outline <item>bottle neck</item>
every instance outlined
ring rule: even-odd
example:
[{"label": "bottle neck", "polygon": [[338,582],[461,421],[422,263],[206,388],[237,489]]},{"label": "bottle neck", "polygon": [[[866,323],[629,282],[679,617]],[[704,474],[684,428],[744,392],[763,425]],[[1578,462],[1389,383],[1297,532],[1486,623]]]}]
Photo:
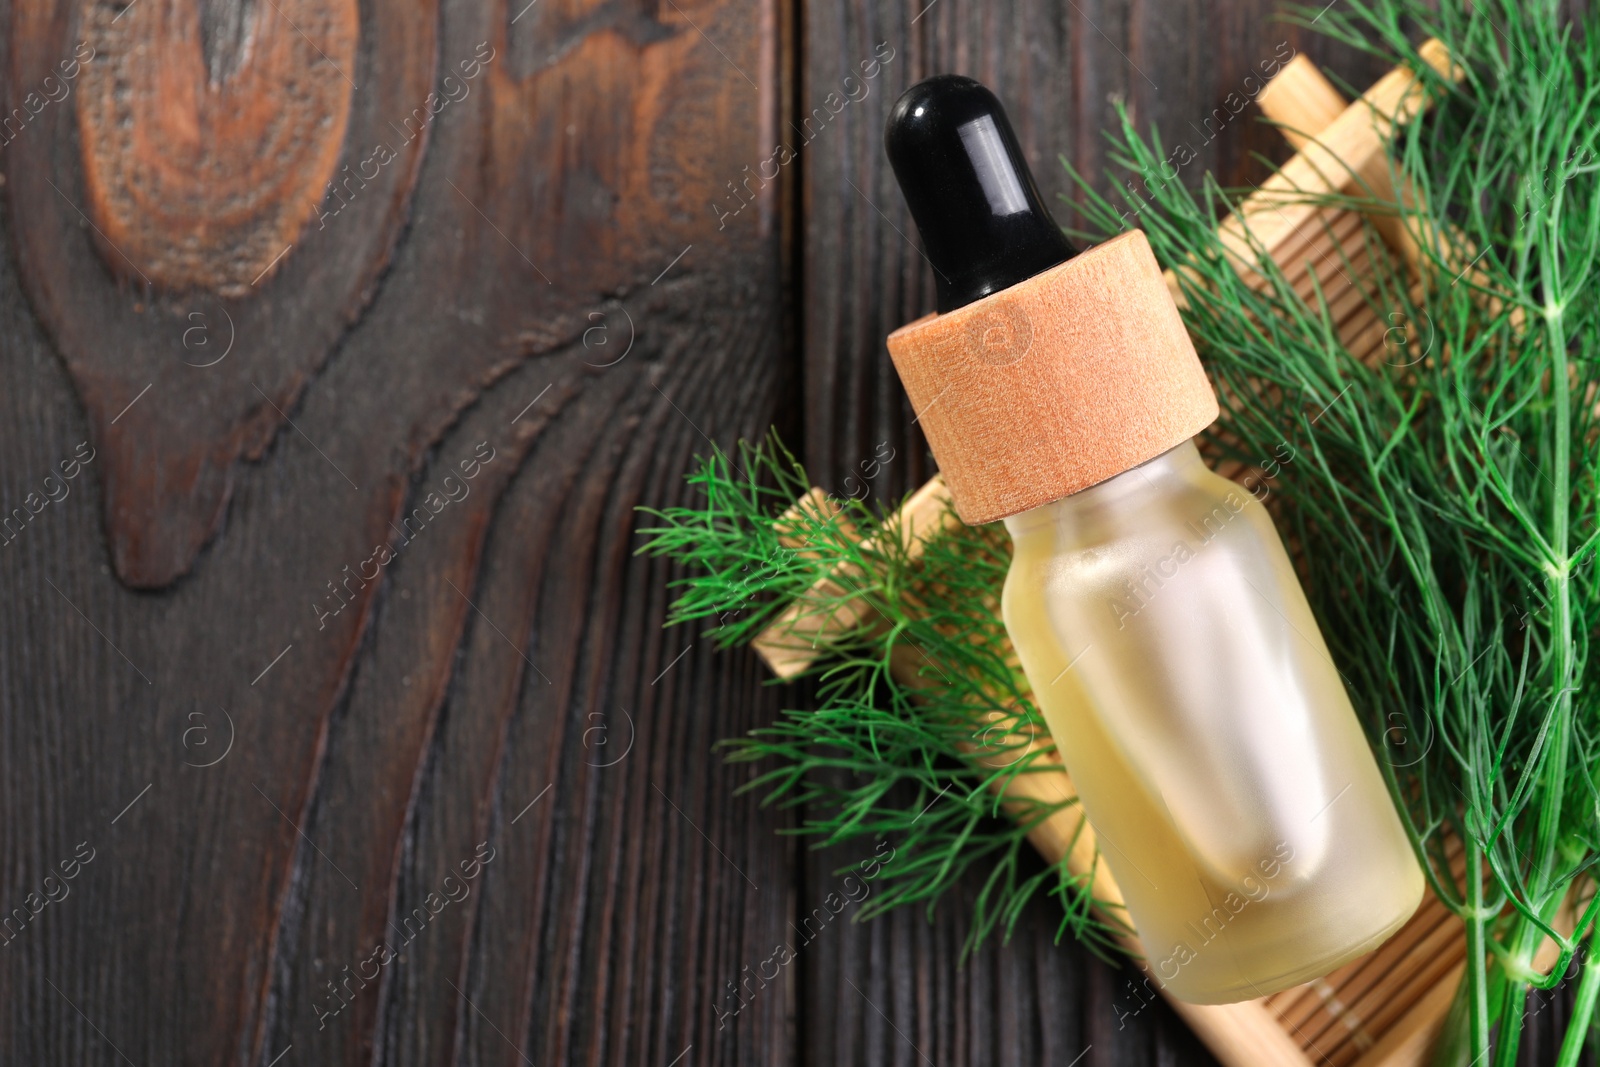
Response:
[{"label": "bottle neck", "polygon": [[1004,521],[1014,541],[1046,527],[1070,535],[1081,528],[1097,524],[1108,512],[1123,515],[1138,512],[1144,502],[1152,503],[1190,486],[1210,472],[1201,458],[1192,438],[1146,462],[1088,488],[1033,509],[1008,517]]}]

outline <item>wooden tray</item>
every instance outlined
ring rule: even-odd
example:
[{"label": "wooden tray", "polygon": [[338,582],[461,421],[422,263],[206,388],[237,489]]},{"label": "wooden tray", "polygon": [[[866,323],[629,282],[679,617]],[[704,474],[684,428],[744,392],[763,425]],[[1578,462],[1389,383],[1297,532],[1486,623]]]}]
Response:
[{"label": "wooden tray", "polygon": [[[1393,194],[1384,142],[1391,122],[1412,116],[1429,102],[1416,73],[1401,67],[1378,81],[1361,99],[1350,105],[1307,59],[1298,56],[1273,79],[1257,99],[1265,114],[1278,123],[1297,153],[1222,224],[1219,233],[1247,271],[1258,246],[1267,249],[1303,298],[1312,299],[1318,286],[1334,314],[1340,340],[1355,355],[1371,363],[1384,359],[1393,324],[1380,319],[1366,297],[1374,285],[1361,222],[1351,211],[1305,204],[1305,193],[1332,193],[1362,184],[1384,198]],[[1466,959],[1464,929],[1431,893],[1407,925],[1379,949],[1323,978],[1261,999],[1221,1007],[1170,1003],[1227,1067],[1408,1067],[1423,1063],[1451,1002]],[[753,644],[778,677],[794,678],[816,658],[817,637],[856,622],[867,609],[846,603],[825,614],[801,597]],[[1113,902],[1123,899],[1104,864],[1096,864],[1096,841],[1074,806],[1041,823],[1029,836],[1033,845],[1051,863],[1064,859],[1074,873],[1092,872],[1095,897]],[[923,541],[954,519],[943,482],[937,477],[913,494],[885,529],[916,555]],[[1008,793],[1055,802],[1076,796],[1064,768],[1059,772],[1017,776]],[[1417,271],[1420,260],[1415,242],[1395,218],[1372,218],[1396,260]],[[1442,73],[1451,67],[1443,45],[1429,40],[1420,51]],[[815,490],[794,509],[812,512],[829,507],[822,491]],[[1053,742],[1041,733],[1031,742],[1057,763]],[[909,683],[918,677],[917,664],[905,663],[896,672]],[[824,580],[817,589],[824,598],[840,596],[837,584]],[[1128,937],[1123,944],[1135,958],[1144,956],[1137,939]],[[1181,301],[1177,281],[1169,271],[1168,283]],[[1238,476],[1246,471],[1219,467],[1222,473]]]}]

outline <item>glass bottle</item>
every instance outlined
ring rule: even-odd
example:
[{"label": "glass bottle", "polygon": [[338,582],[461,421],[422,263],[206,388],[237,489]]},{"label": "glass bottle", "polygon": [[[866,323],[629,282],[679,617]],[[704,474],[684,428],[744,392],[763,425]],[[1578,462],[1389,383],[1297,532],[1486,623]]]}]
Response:
[{"label": "glass bottle", "polygon": [[1191,441],[1121,475],[1005,520],[1015,549],[1002,600],[1003,618],[1054,738],[1058,738],[1087,815],[1140,933],[1154,977],[1182,999],[1209,1004],[1258,997],[1326,974],[1384,941],[1414,913],[1422,893],[1422,876],[1335,666],[1267,509],[1251,492],[1208,469]]},{"label": "glass bottle", "polygon": [[922,81],[897,102],[889,119],[886,147],[935,271],[939,312],[893,333],[888,345],[963,520],[974,524],[1004,519],[1015,549],[1002,600],[1004,622],[1143,943],[1151,977],[1180,999],[1207,1004],[1254,998],[1321,976],[1377,946],[1413,915],[1423,892],[1423,875],[1281,540],[1261,499],[1205,467],[1192,439],[1217,416],[1216,400],[1143,235],[1135,231],[1079,255],[1045,210],[998,99],[972,80],[946,75]]}]

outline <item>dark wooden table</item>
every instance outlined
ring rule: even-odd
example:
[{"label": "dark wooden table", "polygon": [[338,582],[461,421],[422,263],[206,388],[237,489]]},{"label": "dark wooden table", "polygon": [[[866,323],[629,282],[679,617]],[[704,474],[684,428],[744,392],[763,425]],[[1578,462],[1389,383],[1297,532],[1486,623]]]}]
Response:
[{"label": "dark wooden table", "polygon": [[881,339],[931,306],[932,285],[880,149],[883,116],[905,85],[937,71],[974,74],[1001,94],[1050,196],[1069,190],[1056,154],[1098,173],[1115,99],[1199,152],[1182,180],[1259,178],[1280,137],[1225,103],[1272,56],[1303,49],[1363,86],[1378,70],[1270,18],[1268,0],[924,0],[878,5],[710,0],[355,3],[351,0],[12,2],[5,8],[4,257],[0,259],[0,596],[11,608],[1,625],[0,1062],[7,1064],[1123,1064],[1211,1062],[1163,1005],[1136,1012],[1125,974],[1054,938],[1058,905],[1037,900],[1010,941],[960,960],[975,882],[933,910],[829,928],[735,1015],[726,990],[791,937],[789,922],[832,890],[845,853],[812,853],[780,833],[800,816],[760,809],[710,749],[807,695],[769,687],[751,654],[717,654],[692,630],[662,631],[671,567],[636,557],[636,507],[686,501],[682,477],[697,452],[778,426],[824,484],[836,484],[887,441],[899,455],[873,486],[887,500],[932,472]]}]

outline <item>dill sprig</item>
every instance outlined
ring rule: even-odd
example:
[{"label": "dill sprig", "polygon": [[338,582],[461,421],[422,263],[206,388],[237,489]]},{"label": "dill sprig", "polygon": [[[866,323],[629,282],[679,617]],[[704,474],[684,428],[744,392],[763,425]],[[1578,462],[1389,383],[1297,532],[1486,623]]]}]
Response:
[{"label": "dill sprig", "polygon": [[[801,808],[799,832],[817,845],[889,843],[895,858],[880,869],[857,919],[916,902],[930,907],[970,870],[985,872],[966,946],[968,952],[995,931],[1008,935],[1028,901],[1043,892],[1061,900],[1063,917],[1057,937],[1069,932],[1103,955],[1114,947],[1113,935],[1123,930],[1092,895],[1092,872],[1073,874],[1063,862],[1039,867],[1029,854],[1026,834],[1043,820],[1077,801],[1050,802],[998,794],[1017,775],[1054,772],[1048,749],[1029,744],[1045,727],[998,619],[998,598],[1011,555],[1003,527],[955,528],[929,542],[915,559],[900,538],[884,530],[889,515],[857,499],[832,500],[833,508],[780,522],[780,516],[810,485],[804,471],[774,435],[757,448],[741,443],[733,456],[715,449],[688,478],[704,495],[699,505],[649,512],[658,520],[641,551],[672,557],[691,566],[678,582],[671,623],[702,621],[722,646],[749,643],[795,600],[808,611],[831,616],[849,603],[855,623],[829,633],[824,655],[807,673],[816,678],[815,707],[785,711],[776,723],[723,743],[727,758],[756,767],[745,789],[762,791],[766,802]],[[903,656],[914,665],[910,671],[892,669]],[[830,575],[833,585],[813,588]]]}]

